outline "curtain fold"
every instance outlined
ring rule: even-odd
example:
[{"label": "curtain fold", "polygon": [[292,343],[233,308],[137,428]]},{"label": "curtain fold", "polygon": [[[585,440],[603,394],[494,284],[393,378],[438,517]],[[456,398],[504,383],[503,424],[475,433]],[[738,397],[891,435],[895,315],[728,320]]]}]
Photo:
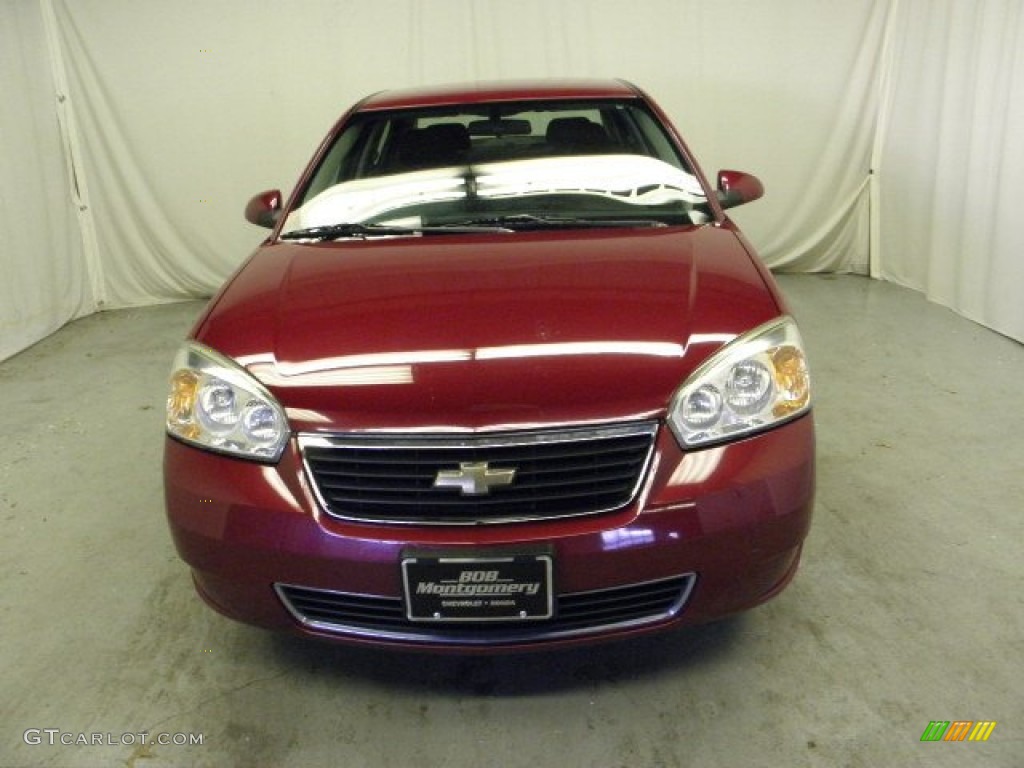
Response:
[{"label": "curtain fold", "polygon": [[90,287],[76,211],[70,193],[72,181],[66,168],[57,116],[57,99],[43,16],[37,0],[13,0],[0,4],[0,130],[0,225],[3,241],[0,245],[0,360],[13,355],[56,330],[66,322],[95,310],[95,304]]},{"label": "curtain fold", "polygon": [[883,216],[880,237],[881,264],[878,276],[924,292],[929,298],[1015,339],[1024,341],[1024,234],[1017,209],[1024,196],[1024,7],[1018,0],[990,0],[968,4],[952,0],[901,0],[898,24],[901,51],[893,88],[892,110],[883,141],[879,195]]},{"label": "curtain fold", "polygon": [[[76,171],[88,179],[97,245],[103,256],[101,299],[106,307],[124,307],[208,295],[230,270],[231,261],[217,256],[211,240],[185,216],[173,216],[176,198],[189,198],[201,205],[203,192],[192,184],[190,163],[204,159],[198,153],[148,156],[138,150],[146,122],[132,119],[143,109],[176,121],[202,120],[201,116],[184,114],[176,111],[177,96],[172,91],[149,89],[127,101],[116,76],[98,70],[94,57],[98,49],[88,47],[69,12],[75,3],[56,5],[61,43],[66,54],[69,86],[76,106],[76,116],[83,140],[81,157],[75,157]],[[118,47],[110,31],[107,39],[97,36],[92,41]],[[120,61],[126,71],[138,70],[140,62]],[[124,39],[120,29],[116,39]]]}]

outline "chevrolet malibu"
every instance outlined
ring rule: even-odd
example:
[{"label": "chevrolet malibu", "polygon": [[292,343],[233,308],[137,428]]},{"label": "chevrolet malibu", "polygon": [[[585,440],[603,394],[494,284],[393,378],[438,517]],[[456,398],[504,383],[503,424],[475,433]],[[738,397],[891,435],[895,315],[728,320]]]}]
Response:
[{"label": "chevrolet malibu", "polygon": [[262,627],[358,644],[453,651],[529,650],[626,637],[715,619],[751,608],[778,594],[793,579],[813,510],[814,440],[808,367],[799,333],[770,274],[724,210],[760,198],[763,186],[751,174],[721,170],[712,186],[661,109],[642,91],[618,80],[480,84],[377,93],[354,106],[330,131],[287,200],[276,189],[252,197],[245,216],[271,233],[210,301],[174,360],[168,393],[164,466],[166,510],[173,539],[204,601],[228,617]]}]

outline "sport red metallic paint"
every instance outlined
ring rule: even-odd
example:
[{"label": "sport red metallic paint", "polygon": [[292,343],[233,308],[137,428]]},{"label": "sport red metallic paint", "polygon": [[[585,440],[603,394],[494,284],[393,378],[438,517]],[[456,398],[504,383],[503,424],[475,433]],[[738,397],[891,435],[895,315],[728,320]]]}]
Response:
[{"label": "sport red metallic paint", "polygon": [[806,365],[798,334],[769,273],[722,209],[760,196],[760,183],[746,174],[725,171],[712,189],[667,119],[646,95],[628,84],[604,81],[481,85],[379,94],[348,111],[326,139],[285,206],[275,190],[254,197],[246,217],[274,230],[207,306],[175,363],[169,400],[164,472],[168,520],[179,554],[192,568],[197,590],[213,608],[239,621],[341,641],[437,650],[538,649],[626,636],[719,618],[757,605],[778,593],[794,575],[809,524],[814,490],[814,436]]}]

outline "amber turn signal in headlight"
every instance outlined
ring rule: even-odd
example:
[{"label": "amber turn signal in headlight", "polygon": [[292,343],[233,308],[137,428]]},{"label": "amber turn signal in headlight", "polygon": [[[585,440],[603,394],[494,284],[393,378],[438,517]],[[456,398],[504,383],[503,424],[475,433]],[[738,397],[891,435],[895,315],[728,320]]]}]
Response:
[{"label": "amber turn signal in headlight", "polygon": [[185,344],[176,356],[170,379],[170,390],[167,400],[166,427],[169,434],[192,445],[243,458],[274,462],[279,459],[290,434],[283,410],[267,389],[240,366],[206,346],[190,342]]},{"label": "amber turn signal in headlight", "polygon": [[727,344],[694,372],[676,393],[669,408],[669,424],[683,447],[697,447],[734,439],[774,427],[807,411],[811,404],[810,378],[802,341],[794,321],[787,316],[761,326]]}]

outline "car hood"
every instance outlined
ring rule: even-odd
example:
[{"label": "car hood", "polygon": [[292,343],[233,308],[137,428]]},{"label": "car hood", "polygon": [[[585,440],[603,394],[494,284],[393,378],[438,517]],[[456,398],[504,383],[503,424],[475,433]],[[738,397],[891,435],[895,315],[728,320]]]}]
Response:
[{"label": "car hood", "polygon": [[302,431],[475,431],[660,418],[676,388],[711,352],[741,333],[779,314],[779,306],[738,235],[728,227],[702,227],[385,238],[313,244],[281,243],[264,245],[226,286],[196,328],[197,339],[241,362],[281,400],[295,429]]}]

